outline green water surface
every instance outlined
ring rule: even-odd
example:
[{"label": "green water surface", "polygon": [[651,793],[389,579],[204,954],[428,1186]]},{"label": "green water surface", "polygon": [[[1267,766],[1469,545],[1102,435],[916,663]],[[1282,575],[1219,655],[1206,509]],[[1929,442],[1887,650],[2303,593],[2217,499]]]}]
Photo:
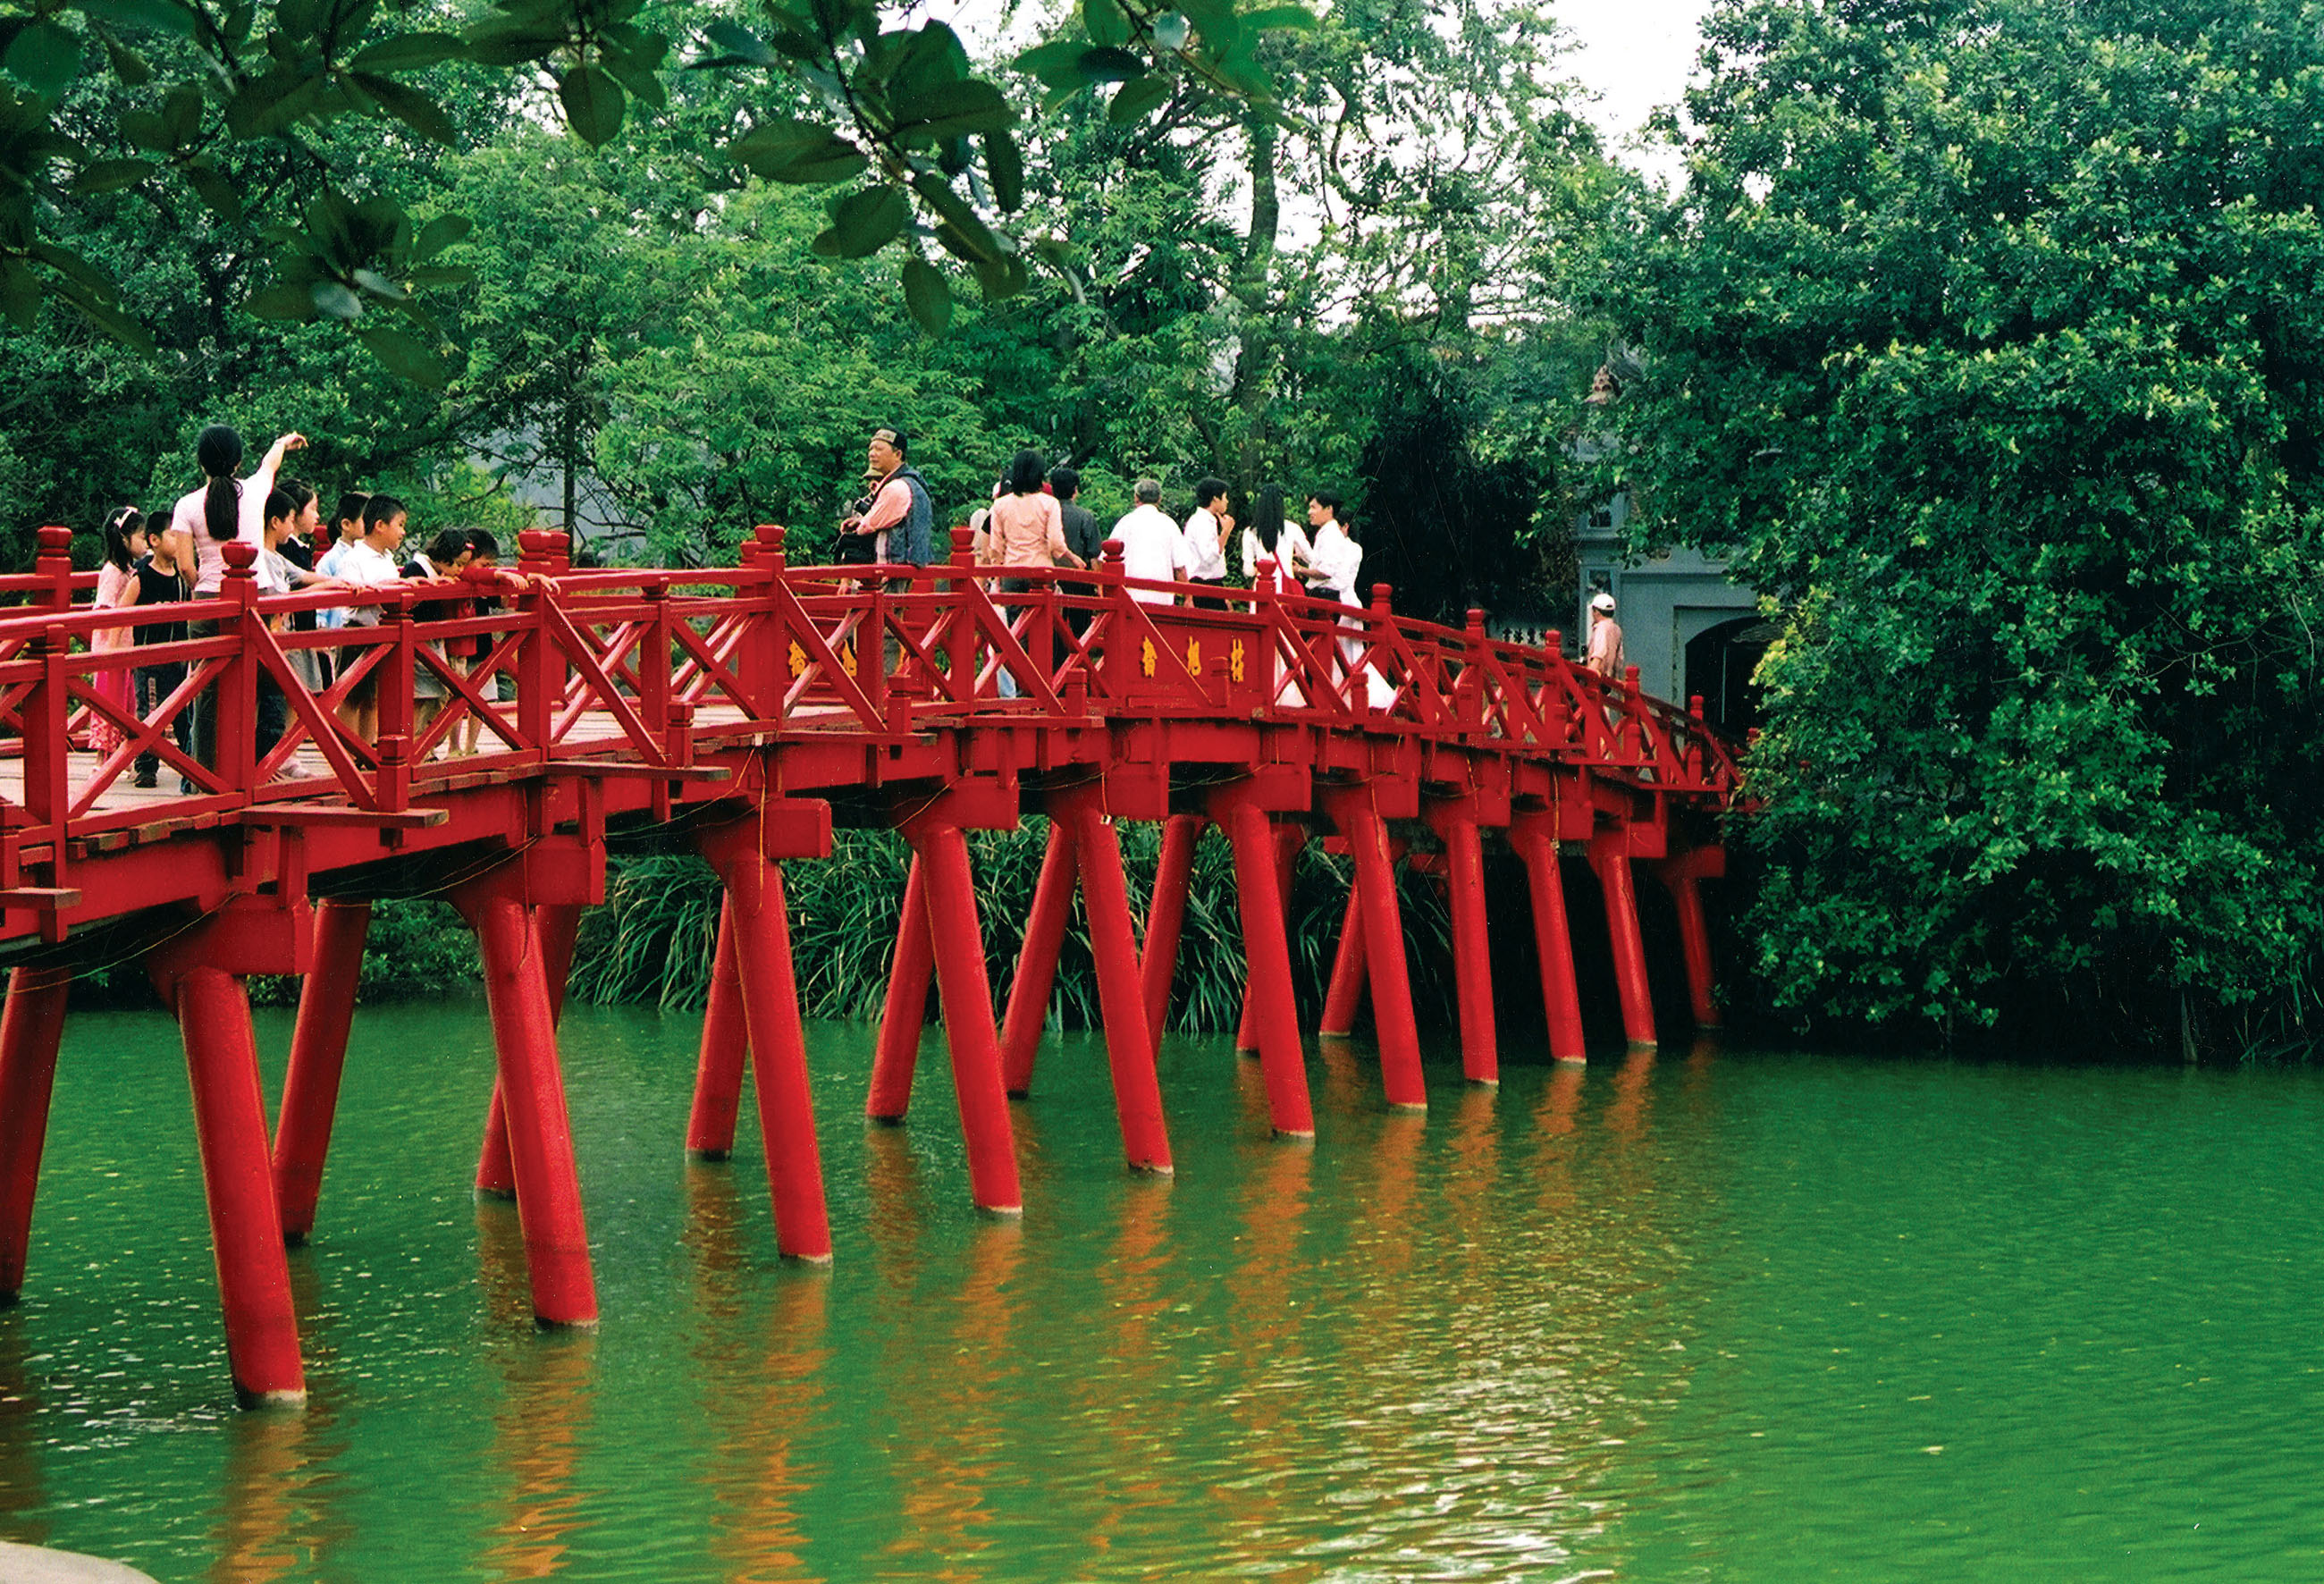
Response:
[{"label": "green water surface", "polygon": [[[0,1536],[123,1558],[166,1580],[638,1579],[2324,1579],[2324,1377],[2318,1362],[2322,1087],[2311,1073],[1804,1057],[1700,1048],[1558,1069],[1513,1061],[1496,1092],[1432,1064],[1429,1117],[1388,1115],[1362,1047],[1328,1047],[1311,1062],[1319,1136],[1313,1150],[1270,1141],[1256,1067],[1217,1042],[1171,1042],[1163,1062],[1176,1179],[1125,1176],[1098,1042],[1053,1041],[1018,1123],[1028,1211],[1019,1225],[973,1213],[937,1036],[908,1128],[863,1128],[867,1029],[810,1029],[837,1257],[824,1274],[778,1260],[752,1125],[732,1165],[688,1165],[680,1150],[699,1017],[572,1008],[563,1040],[604,1318],[595,1334],[542,1335],[530,1325],[514,1213],[468,1189],[492,1062],[480,1002],[361,1013],[315,1244],[292,1257],[312,1403],[302,1415],[232,1409],[180,1046],[161,1015],[77,1016],[68,1031],[23,1303],[0,1317]],[[272,1094],[289,1022],[261,1014]]]}]

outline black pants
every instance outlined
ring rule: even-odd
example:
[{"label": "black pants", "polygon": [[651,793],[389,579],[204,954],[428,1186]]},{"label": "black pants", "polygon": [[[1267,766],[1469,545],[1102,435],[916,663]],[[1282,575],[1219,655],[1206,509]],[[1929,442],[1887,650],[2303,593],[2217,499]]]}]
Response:
[{"label": "black pants", "polygon": [[[136,711],[141,720],[150,720],[185,678],[188,668],[183,661],[136,668],[133,673]],[[180,711],[171,724],[176,746],[180,752],[190,755],[193,751],[193,720],[191,708]],[[134,768],[140,781],[153,778],[158,772],[160,754],[150,747],[139,754]]]},{"label": "black pants", "polygon": [[[1193,596],[1192,603],[1194,607],[1207,610],[1226,611],[1229,607],[1229,603],[1225,598],[1202,594]],[[1225,584],[1223,579],[1211,579],[1189,578],[1189,582],[1199,587],[1223,588]]]},{"label": "black pants", "polygon": [[[280,741],[286,730],[289,713],[287,700],[271,674],[262,670],[256,678],[254,732],[255,759],[263,760]],[[217,690],[214,685],[199,693],[192,706],[192,751],[198,763],[210,769],[217,767]],[[189,622],[189,636],[196,639],[216,636],[220,625],[214,622]]]}]

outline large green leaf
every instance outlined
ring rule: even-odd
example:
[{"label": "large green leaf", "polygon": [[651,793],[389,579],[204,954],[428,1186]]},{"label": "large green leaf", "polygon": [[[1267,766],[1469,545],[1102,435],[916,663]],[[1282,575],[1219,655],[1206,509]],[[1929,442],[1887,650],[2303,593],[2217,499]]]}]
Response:
[{"label": "large green leaf", "polygon": [[361,317],[363,306],[357,294],[344,283],[335,280],[324,280],[314,282],[309,289],[311,301],[316,310],[326,317],[350,321]]},{"label": "large green leaf", "polygon": [[1143,76],[1148,69],[1146,60],[1132,51],[1121,48],[1102,47],[1084,51],[1075,63],[1078,73],[1084,82],[1094,84],[1126,81]]},{"label": "large green leaf", "polygon": [[405,84],[367,74],[353,75],[352,82],[379,103],[383,111],[428,139],[448,146],[458,142],[457,129],[447,113],[433,98]]},{"label": "large green leaf", "polygon": [[863,171],[870,162],[863,153],[825,127],[797,119],[775,118],[761,124],[726,145],[726,153],[763,179],[788,183],[813,184],[844,181]]},{"label": "large green leaf", "polygon": [[259,318],[296,322],[310,322],[318,314],[309,282],[286,281],[255,292],[244,302],[244,311]]},{"label": "large green leaf", "polygon": [[572,131],[593,147],[603,147],[620,132],[627,98],[620,84],[603,67],[584,63],[568,69],[558,83],[558,97]]},{"label": "large green leaf", "polygon": [[913,177],[912,188],[945,222],[936,233],[949,251],[972,262],[991,262],[1007,255],[1007,249],[950,186],[935,174],[924,172]]},{"label": "large green leaf", "polygon": [[1086,47],[1078,41],[1064,40],[1044,44],[1022,52],[1012,61],[1015,69],[1031,76],[1051,87],[1070,87],[1084,82],[1078,63]]},{"label": "large green leaf", "polygon": [[190,8],[176,0],[81,0],[79,9],[92,19],[114,25],[151,29],[188,37],[194,32],[195,17]]},{"label": "large green leaf", "polygon": [[1108,110],[1108,121],[1114,125],[1127,125],[1141,120],[1170,97],[1173,86],[1167,78],[1157,75],[1123,83],[1114,95]]},{"label": "large green leaf", "polygon": [[1116,0],[1082,0],[1081,8],[1084,28],[1092,42],[1102,47],[1128,45],[1133,36],[1130,21]]},{"label": "large green leaf", "polygon": [[987,134],[982,140],[987,174],[991,180],[994,200],[1004,213],[1013,213],[1021,207],[1023,199],[1023,163],[1021,152],[1013,136],[1006,132]]},{"label": "large green leaf", "polygon": [[704,31],[710,43],[725,56],[739,61],[761,67],[771,67],[778,64],[779,57],[757,34],[732,21],[719,20],[708,23]]},{"label": "large green leaf", "polygon": [[409,333],[383,324],[361,327],[355,333],[364,345],[388,371],[400,378],[428,390],[442,390],[447,382],[449,371],[437,351]]},{"label": "large green leaf", "polygon": [[429,220],[419,229],[411,257],[420,260],[430,258],[469,235],[474,229],[474,222],[463,215],[441,215]]},{"label": "large green leaf", "polygon": [[978,78],[943,83],[914,97],[908,107],[902,107],[895,131],[903,137],[931,140],[1005,130],[1015,121],[1015,111],[995,86]]},{"label": "large green leaf", "polygon": [[0,59],[0,66],[42,97],[53,99],[60,96],[79,73],[84,42],[78,34],[55,22],[45,19],[34,22],[19,31]]},{"label": "large green leaf", "polygon": [[853,192],[839,199],[832,207],[832,226],[815,240],[815,251],[826,256],[863,257],[876,252],[901,233],[908,218],[909,207],[902,189],[890,184]]},{"label": "large green leaf", "polygon": [[117,159],[98,161],[83,168],[75,174],[71,185],[73,192],[83,194],[116,190],[135,185],[152,176],[158,168],[150,161],[139,159]]},{"label": "large green leaf", "polygon": [[921,258],[914,257],[904,262],[902,282],[908,310],[923,330],[930,336],[943,336],[948,327],[953,311],[953,296],[942,272]]},{"label": "large green leaf", "polygon": [[363,49],[346,63],[350,70],[367,73],[393,73],[424,69],[445,61],[465,58],[468,52],[467,45],[456,35],[422,32],[405,34],[375,42]]}]

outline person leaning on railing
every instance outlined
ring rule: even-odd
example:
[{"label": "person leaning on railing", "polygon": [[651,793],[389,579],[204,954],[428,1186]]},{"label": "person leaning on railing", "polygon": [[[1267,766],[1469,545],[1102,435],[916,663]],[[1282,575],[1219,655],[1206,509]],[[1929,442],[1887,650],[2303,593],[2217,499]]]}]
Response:
[{"label": "person leaning on railing", "polygon": [[[267,498],[262,549],[252,568],[261,595],[281,595],[299,587],[344,588],[340,581],[300,568],[282,555],[281,548],[294,530],[301,511],[300,494],[292,489],[277,488]],[[258,674],[255,698],[255,753],[263,760],[280,741],[288,723],[288,700],[271,671],[262,668]],[[290,630],[285,618],[278,614],[266,617],[265,626],[273,633]],[[305,502],[312,503],[313,491],[306,490]],[[289,655],[297,674],[297,655]]]},{"label": "person leaning on railing", "polygon": [[[426,551],[414,553],[401,571],[406,579],[456,580],[474,558],[475,548],[469,530],[448,527],[438,531]],[[445,707],[450,690],[441,676],[423,661],[414,664],[415,734],[423,733]],[[471,613],[475,603],[467,597],[423,600],[412,608],[413,621],[430,623],[458,619]],[[429,640],[423,647],[454,668],[466,672],[459,656],[449,654],[441,643]]]},{"label": "person leaning on railing", "polygon": [[[369,497],[364,506],[364,537],[340,553],[337,572],[340,581],[358,588],[392,586],[401,576],[394,554],[403,541],[408,514],[401,501],[381,493]],[[342,721],[364,742],[377,741],[379,669],[375,663],[355,686],[341,707]],[[344,626],[348,631],[378,627],[382,619],[378,604],[350,607]],[[342,665],[361,665],[366,658],[360,647],[350,645],[341,655]]]}]

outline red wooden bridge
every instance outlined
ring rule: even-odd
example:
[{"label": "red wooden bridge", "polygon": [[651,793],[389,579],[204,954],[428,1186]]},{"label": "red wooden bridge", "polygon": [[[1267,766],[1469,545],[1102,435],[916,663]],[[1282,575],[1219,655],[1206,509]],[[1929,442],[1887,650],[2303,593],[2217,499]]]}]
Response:
[{"label": "red wooden bridge", "polygon": [[[476,933],[498,1053],[478,1187],[515,1195],[539,1320],[588,1325],[597,1309],[555,1035],[577,917],[604,894],[608,835],[691,844],[720,874],[725,895],[687,1147],[710,1155],[731,1148],[745,1060],[752,1064],[780,1252],[820,1262],[832,1249],[785,916],[782,863],[828,855],[835,824],[900,829],[915,852],[867,1109],[876,1119],[904,1116],[932,976],[939,994],[975,1205],[1006,1214],[1020,1205],[1007,1095],[1024,1092],[1074,891],[1084,898],[1123,1145],[1131,1169],[1168,1172],[1172,1157],[1155,1073],[1195,842],[1211,823],[1231,841],[1250,972],[1243,1047],[1257,1049],[1275,1130],[1302,1139],[1314,1130],[1286,930],[1284,877],[1311,832],[1346,844],[1355,873],[1323,1030],[1345,1032],[1368,977],[1387,1102],[1426,1105],[1393,867],[1408,846],[1447,887],[1465,1076],[1497,1078],[1482,852],[1499,834],[1526,867],[1552,1054],[1584,1054],[1560,856],[1584,856],[1603,889],[1625,1032],[1636,1043],[1655,1033],[1632,885],[1642,861],[1675,898],[1695,1019],[1716,1021],[1699,880],[1722,871],[1715,820],[1737,792],[1735,760],[1701,719],[1537,649],[1396,615],[1382,586],[1363,612],[1319,602],[1274,578],[1206,607],[1139,602],[1118,559],[1003,594],[955,529],[948,564],[865,570],[788,566],[781,529],[760,528],[733,568],[574,571],[561,534],[525,533],[516,570],[472,578],[473,614],[416,621],[441,585],[365,590],[379,625],[292,632],[281,617],[349,602],[343,594],[259,597],[244,546],[231,546],[223,598],[173,609],[198,623],[191,640],[132,649],[91,642],[158,613],[91,609],[61,529],[43,529],[35,572],[0,580],[19,604],[0,621],[0,940],[13,962],[0,1031],[0,1302],[20,1292],[67,990],[77,963],[140,954],[183,1031],[235,1386],[244,1402],[300,1401],[305,1386],[284,1248],[311,1230],[373,898],[441,890]],[[1046,859],[1004,1026],[996,1027],[964,830],[1010,828],[1028,811],[1051,820]],[[243,975],[306,973],[279,1118],[270,1137]],[[1142,941],[1127,898],[1115,823],[1167,822]],[[100,678],[178,661],[189,674],[149,719],[115,705]],[[204,694],[215,701],[215,764],[180,751],[174,726]],[[342,724],[338,708],[368,677],[381,702],[375,743]],[[256,728],[262,677],[289,699],[289,729],[261,753]],[[319,696],[301,686],[292,657],[314,648],[337,656],[337,679]],[[138,789],[130,772],[141,751],[159,753],[164,789]],[[414,680],[433,677],[447,700],[422,723]],[[106,722],[124,739],[102,752],[74,746]],[[483,728],[476,753],[446,754],[466,720]]]}]

